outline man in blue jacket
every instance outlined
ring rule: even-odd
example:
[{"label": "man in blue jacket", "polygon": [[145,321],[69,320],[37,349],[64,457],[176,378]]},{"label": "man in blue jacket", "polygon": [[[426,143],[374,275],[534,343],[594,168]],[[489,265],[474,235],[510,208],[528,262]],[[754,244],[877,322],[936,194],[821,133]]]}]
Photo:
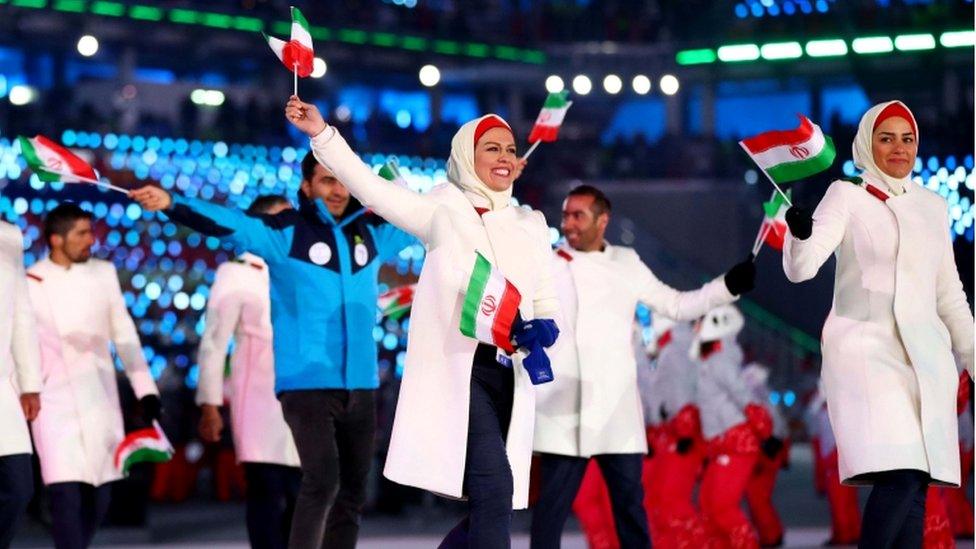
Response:
[{"label": "man in blue jacket", "polygon": [[129,194],[149,211],[162,211],[172,219],[202,233],[224,239],[265,259],[269,268],[276,392],[297,447],[303,476],[289,537],[289,548],[319,547],[326,540],[325,547],[348,548],[355,547],[373,449],[376,422],[374,395],[378,386],[377,349],[372,334],[376,323],[377,279],[380,265],[416,241],[413,237],[365,210],[334,175],[309,153],[303,160],[298,210],[287,210],[274,215],[247,216],[245,212],[170,193],[158,187],[145,186]]}]

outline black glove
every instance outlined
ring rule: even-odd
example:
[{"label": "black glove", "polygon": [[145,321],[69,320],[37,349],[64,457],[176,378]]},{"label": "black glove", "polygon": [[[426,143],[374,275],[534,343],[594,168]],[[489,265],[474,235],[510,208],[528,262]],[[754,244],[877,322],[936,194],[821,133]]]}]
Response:
[{"label": "black glove", "polygon": [[779,438],[774,436],[771,436],[762,441],[761,446],[761,450],[768,458],[773,459],[780,451],[784,445],[783,441]]},{"label": "black glove", "polygon": [[159,396],[150,394],[145,396],[140,399],[140,403],[142,410],[142,416],[145,422],[149,423],[160,418],[161,408],[161,402]]},{"label": "black glove", "polygon": [[678,454],[684,455],[688,453],[691,449],[693,445],[693,439],[686,437],[678,439],[676,446],[676,450]]},{"label": "black glove", "polygon": [[741,295],[753,289],[755,285],[756,269],[753,261],[755,257],[750,253],[746,260],[735,265],[725,274],[724,281],[729,292],[736,296]]},{"label": "black glove", "polygon": [[813,221],[812,216],[809,210],[796,206],[792,206],[787,211],[785,215],[785,219],[790,231],[794,238],[801,240],[807,239],[812,233],[812,227]]}]

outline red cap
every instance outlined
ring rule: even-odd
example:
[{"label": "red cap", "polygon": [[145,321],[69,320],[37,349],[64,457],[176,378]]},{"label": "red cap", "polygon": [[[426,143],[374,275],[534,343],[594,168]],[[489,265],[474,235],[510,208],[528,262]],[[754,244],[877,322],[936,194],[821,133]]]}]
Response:
[{"label": "red cap", "polygon": [[499,117],[493,115],[489,115],[482,120],[477,126],[474,133],[474,144],[476,145],[482,136],[489,130],[495,128],[504,128],[510,131],[512,131],[509,125]]},{"label": "red cap", "polygon": [[911,125],[913,133],[918,134],[917,129],[913,115],[901,102],[893,102],[883,109],[876,119],[872,131],[873,133],[883,121],[889,118],[896,117],[900,117],[906,120]]}]

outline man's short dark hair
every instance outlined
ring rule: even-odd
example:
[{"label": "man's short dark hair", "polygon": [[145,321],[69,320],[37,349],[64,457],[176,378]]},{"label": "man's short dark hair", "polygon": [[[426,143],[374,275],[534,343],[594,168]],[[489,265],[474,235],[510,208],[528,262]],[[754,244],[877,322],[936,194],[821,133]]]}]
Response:
[{"label": "man's short dark hair", "polygon": [[568,196],[589,196],[593,198],[592,209],[595,217],[605,213],[609,215],[611,211],[611,202],[601,190],[593,186],[584,184],[573,188],[568,194]]},{"label": "man's short dark hair", "polygon": [[92,213],[82,209],[75,203],[66,202],[60,204],[49,212],[44,219],[44,233],[45,241],[50,245],[52,235],[59,235],[63,237],[74,227],[76,221],[83,219],[92,219]]},{"label": "man's short dark hair", "polygon": [[315,166],[319,163],[314,156],[312,151],[309,151],[302,160],[301,165],[301,171],[302,179],[311,183],[314,173]]},{"label": "man's short dark hair", "polygon": [[272,208],[281,204],[286,204],[290,206],[290,202],[284,195],[262,195],[257,197],[246,210],[246,215],[253,216],[267,214]]}]

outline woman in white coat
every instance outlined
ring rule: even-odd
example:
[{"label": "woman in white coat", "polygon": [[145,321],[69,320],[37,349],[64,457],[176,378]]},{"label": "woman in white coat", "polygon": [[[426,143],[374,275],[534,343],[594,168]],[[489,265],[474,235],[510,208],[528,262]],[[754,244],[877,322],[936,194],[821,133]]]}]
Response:
[{"label": "woman in white coat", "polygon": [[447,547],[456,542],[472,547],[509,547],[512,509],[527,507],[534,421],[535,395],[527,368],[539,366],[533,362],[546,359],[540,348],[521,360],[522,353],[515,353],[515,365],[507,368],[496,359],[497,349],[461,334],[459,327],[469,261],[476,250],[505,275],[522,296],[518,311],[526,322],[513,326],[513,337],[520,343],[538,337],[543,346],[552,345],[556,332],[553,319],[559,306],[551,280],[549,229],[541,212],[511,206],[512,184],[523,167],[516,156],[513,131],[499,116],[487,115],[464,124],[453,138],[446,183],[422,195],[379,177],[358,158],[335,129],[327,125],[315,107],[292,97],[286,109],[287,118],[311,138],[311,148],[319,162],[329,168],[365,206],[423,241],[429,252],[416,289],[405,367],[384,475],[394,481],[455,498],[468,497],[470,514],[445,540]]},{"label": "woman in white coat", "polygon": [[861,547],[889,548],[897,541],[900,547],[921,547],[927,484],[959,486],[960,478],[955,401],[958,379],[952,355],[955,351],[972,376],[973,366],[973,320],[957,270],[949,237],[947,203],[939,195],[913,183],[910,178],[917,152],[918,130],[914,116],[902,102],[892,101],[874,106],[862,117],[853,147],[854,164],[864,172],[859,177],[832,183],[813,215],[795,206],[785,216],[790,229],[784,244],[783,263],[786,276],[795,283],[812,278],[832,254],[837,258],[833,305],[825,323],[822,336],[823,363],[822,378],[838,449],[840,474],[844,483],[874,485],[864,512]]}]

